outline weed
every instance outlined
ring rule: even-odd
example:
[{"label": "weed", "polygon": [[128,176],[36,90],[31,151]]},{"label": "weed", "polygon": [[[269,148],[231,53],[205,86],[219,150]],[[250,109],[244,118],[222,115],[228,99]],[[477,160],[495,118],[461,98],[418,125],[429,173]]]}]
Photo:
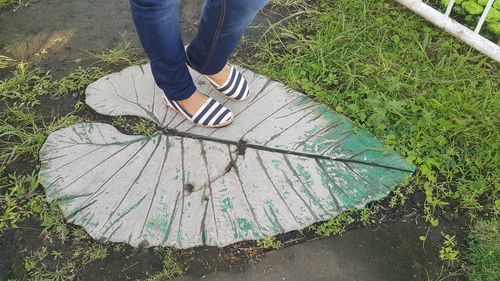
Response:
[{"label": "weed", "polygon": [[63,215],[60,209],[57,200],[47,205],[43,212],[38,212],[41,221],[41,225],[43,229],[43,233],[46,239],[53,240],[55,238],[63,242],[67,241],[70,237],[70,230],[67,224],[65,223]]},{"label": "weed", "polygon": [[[15,173],[1,179],[0,186],[0,210],[2,211],[0,217],[0,232],[6,228],[16,227],[18,222],[30,217],[36,213],[40,213],[45,207],[45,197],[38,192],[39,184],[36,174],[24,175],[17,175]],[[6,169],[0,169],[0,176],[4,171]]]},{"label": "weed", "polygon": [[[39,104],[39,98],[42,96],[51,96],[55,98],[71,93],[76,94],[80,94],[90,83],[109,73],[98,67],[83,68],[79,67],[67,76],[58,81],[53,80],[49,72],[45,72],[37,68],[30,67],[27,63],[21,62],[16,64],[16,68],[10,77],[0,82],[0,99],[17,106],[25,106],[32,107]],[[0,55],[0,69],[3,64],[8,65],[9,61],[3,61]]]},{"label": "weed", "polygon": [[6,12],[2,14],[0,14],[0,16],[2,16],[11,12],[15,12],[18,9],[22,7],[26,7],[30,5],[32,1],[33,0],[0,0],[0,9],[11,9]]},{"label": "weed", "polygon": [[[9,170],[14,162],[22,160],[31,161],[38,158],[39,151],[46,138],[51,132],[78,122],[84,121],[79,117],[72,114],[81,107],[81,103],[75,104],[75,111],[63,116],[57,116],[52,119],[38,115],[36,110],[40,97],[60,97],[70,94],[80,94],[89,83],[105,74],[103,70],[95,67],[86,69],[80,68],[68,76],[58,81],[52,79],[49,73],[40,70],[20,62],[13,71],[11,77],[0,82],[0,100],[4,101],[0,115],[0,233],[6,229],[16,228],[18,223],[32,217],[39,221],[42,238],[49,242],[51,246],[59,242],[64,243],[70,241],[70,251],[60,251],[56,249],[49,250],[43,247],[25,257],[24,266],[30,280],[73,280],[80,270],[88,264],[97,260],[104,259],[107,255],[107,246],[91,240],[83,229],[66,224],[57,202],[48,203],[37,176],[37,168],[31,173],[19,173]],[[135,129],[147,131],[149,126],[144,122]],[[165,266],[164,276],[171,274],[165,270],[170,269]],[[170,260],[166,256],[165,265]],[[175,268],[169,268],[177,272]]]},{"label": "weed", "polygon": [[24,267],[27,272],[29,276],[29,280],[40,281],[42,280],[47,281],[58,281],[67,280],[70,274],[71,268],[66,266],[63,267],[54,271],[50,271],[44,263],[44,261],[49,254],[46,247],[42,247],[24,259]]},{"label": "weed", "polygon": [[87,233],[83,228],[73,228],[71,232],[71,235],[72,239],[76,242],[80,242],[91,239],[90,238],[90,237]]},{"label": "weed", "polygon": [[156,130],[156,123],[146,119],[141,119],[139,122],[131,126],[131,129],[134,134],[139,135],[145,135],[151,137]]},{"label": "weed", "polygon": [[143,58],[138,55],[138,50],[131,47],[131,41],[126,39],[126,32],[122,34],[122,42],[115,47],[111,49],[105,51],[94,53],[86,51],[88,54],[95,59],[97,59],[98,63],[101,63],[108,66],[113,65],[124,65],[141,64],[147,62]]},{"label": "weed", "polygon": [[266,249],[279,249],[283,247],[283,243],[279,240],[276,239],[276,237],[270,237],[262,239],[256,241],[258,247],[260,247]]},{"label": "weed", "polygon": [[30,107],[39,104],[38,98],[50,92],[53,86],[52,79],[48,72],[45,72],[38,69],[31,69],[27,63],[21,62],[16,65],[16,68],[11,78],[5,80],[0,82],[0,100],[8,101],[17,106],[26,106]]},{"label": "weed", "polygon": [[306,1],[302,0],[271,0],[270,3],[270,4],[283,7],[294,7],[304,5],[306,4]]},{"label": "weed", "polygon": [[127,125],[127,118],[124,116],[118,116],[114,118],[113,123],[114,125],[122,127],[126,127]]},{"label": "weed", "polygon": [[50,122],[44,122],[31,108],[7,107],[0,113],[0,163],[9,163],[23,157],[30,156],[36,158],[41,147],[47,135],[56,130],[78,122],[82,121],[82,118],[69,114],[60,118],[56,118]]},{"label": "weed", "polygon": [[113,250],[116,252],[122,253],[126,250],[128,245],[124,243],[116,243],[115,245],[114,243]]},{"label": "weed", "polygon": [[45,258],[48,254],[46,247],[42,247],[36,251],[29,256],[26,257],[24,261],[24,267],[28,272],[32,271],[37,268],[38,264],[45,259]]},{"label": "weed", "polygon": [[71,93],[80,93],[91,83],[109,73],[108,72],[99,67],[95,67],[83,68],[79,67],[67,76],[58,81],[57,87],[53,94],[53,98]]},{"label": "weed", "polygon": [[151,137],[157,130],[157,124],[147,119],[141,118],[130,118],[123,116],[119,116],[114,118],[113,123],[114,125],[122,128],[136,135],[145,135]]},{"label": "weed", "polygon": [[[29,280],[49,280],[53,281],[66,280],[74,280],[74,278],[82,268],[92,262],[103,259],[107,257],[107,249],[105,245],[94,242],[88,243],[76,243],[72,251],[64,253],[64,252],[53,250],[49,252],[46,247],[42,247],[25,257],[24,262],[24,267],[30,277]],[[49,267],[47,264],[56,264]],[[49,262],[50,259],[56,262]]]},{"label": "weed", "polygon": [[359,215],[359,220],[364,226],[368,226],[374,224],[375,222],[375,220],[373,219],[376,213],[373,209],[366,207],[358,211]]},{"label": "weed", "polygon": [[167,280],[173,278],[182,274],[183,270],[178,262],[175,257],[171,249],[167,248],[159,247],[154,247],[154,251],[162,257],[162,262],[163,266],[162,271],[146,278],[142,279],[142,281],[158,281]]},{"label": "weed", "polygon": [[79,261],[79,266],[82,267],[94,261],[106,258],[108,254],[106,246],[102,244],[98,243],[84,243],[83,245],[76,248],[73,253],[73,259]]},{"label": "weed", "polygon": [[343,234],[346,230],[347,226],[355,221],[353,217],[348,213],[344,212],[326,222],[319,225],[314,228],[316,234],[320,236],[327,237],[335,235],[339,235]]},{"label": "weed", "polygon": [[477,221],[469,235],[469,248],[466,252],[465,259],[470,265],[466,268],[466,273],[469,281],[493,281],[500,280],[500,224],[497,218],[491,218]]},{"label": "weed", "polygon": [[[82,119],[76,116],[71,113],[65,116],[55,118],[49,122],[45,118],[38,116],[36,112],[32,107],[38,105],[41,96],[60,95],[73,91],[82,91],[92,80],[104,75],[103,71],[97,68],[82,69],[80,68],[66,78],[61,79],[61,81],[54,81],[48,72],[42,71],[36,68],[30,68],[29,65],[21,62],[16,65],[11,77],[0,82],[0,100],[7,102],[2,107],[0,114],[0,163],[9,163],[14,161],[23,157],[30,157],[37,158],[37,154],[47,135],[60,128],[82,121]],[[80,108],[78,102],[75,107],[75,111]]]},{"label": "weed", "polygon": [[23,156],[36,156],[46,136],[43,134],[42,130],[38,124],[40,120],[35,114],[34,111],[28,108],[6,107],[0,114],[0,163],[9,163]]},{"label": "weed", "polygon": [[439,256],[442,262],[452,263],[456,261],[458,257],[459,253],[456,249],[457,243],[455,237],[456,236],[451,236],[447,234],[441,233],[442,237],[443,237],[444,241],[439,251]]}]

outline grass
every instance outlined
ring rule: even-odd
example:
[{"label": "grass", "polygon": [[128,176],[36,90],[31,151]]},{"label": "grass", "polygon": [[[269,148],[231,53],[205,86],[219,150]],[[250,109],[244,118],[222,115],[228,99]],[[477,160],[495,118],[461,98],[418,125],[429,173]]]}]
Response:
[{"label": "grass", "polygon": [[[418,168],[413,179],[397,188],[389,200],[390,207],[403,206],[417,190],[425,195],[425,201],[419,208],[430,225],[438,226],[442,214],[458,214],[461,223],[469,224],[483,216],[496,216],[500,210],[499,189],[499,147],[500,77],[499,64],[473,50],[392,1],[366,0],[325,0],[316,5],[293,5],[301,16],[288,20],[280,26],[271,26],[263,39],[252,44],[252,55],[239,54],[239,63],[255,69],[285,83],[354,120],[357,126],[368,129],[384,142],[387,147],[396,150]],[[317,235],[327,236],[339,234],[354,220],[339,216],[315,228]],[[444,240],[440,255],[444,262],[458,261],[457,242],[452,234],[443,234]],[[366,211],[359,216],[368,224],[373,213]],[[498,274],[498,266],[488,268]]]},{"label": "grass", "polygon": [[31,5],[32,0],[0,0],[0,16],[2,16],[8,14],[8,13],[17,11],[20,8],[26,7],[30,5]]},{"label": "grass", "polygon": [[99,67],[91,67],[85,68],[79,67],[67,76],[61,79],[57,84],[57,88],[52,95],[53,97],[57,97],[69,94],[81,94],[87,85],[100,78],[109,73],[108,72]]},{"label": "grass", "polygon": [[150,137],[159,129],[157,124],[147,119],[139,118],[135,118],[123,116],[119,116],[114,118],[113,123],[116,126],[130,132],[135,135],[144,135]]},{"label": "grass", "polygon": [[96,60],[95,63],[107,66],[125,65],[142,64],[147,63],[147,60],[142,57],[139,53],[139,50],[131,47],[131,41],[126,39],[126,32],[122,34],[122,42],[117,45],[116,47],[102,51],[94,52],[86,52],[92,59]]},{"label": "grass", "polygon": [[174,256],[171,249],[163,247],[157,247],[153,250],[162,257],[162,270],[156,274],[148,276],[141,281],[162,281],[171,279],[178,276],[182,274],[184,270],[182,268]]},{"label": "grass", "polygon": [[0,100],[7,101],[12,105],[26,107],[32,107],[39,104],[39,98],[42,96],[47,94],[54,86],[51,76],[48,73],[38,69],[29,69],[28,63],[20,63],[16,64],[12,78],[0,81]]},{"label": "grass", "polygon": [[491,218],[489,219],[479,220],[475,225],[469,235],[469,248],[466,253],[465,259],[470,263],[470,267],[466,271],[468,279],[471,281],[491,281],[500,280],[500,234],[498,231],[500,228],[500,222],[495,218]]},{"label": "grass", "polygon": [[498,65],[465,45],[458,42],[399,6],[385,1],[363,0],[322,1],[314,17],[302,17],[282,27],[273,29],[264,40],[256,43],[253,59],[256,63],[253,67],[303,92],[353,119],[358,126],[366,128],[383,140],[387,147],[395,149],[405,156],[408,162],[418,166],[415,182],[411,183],[425,192],[427,212],[431,221],[435,211],[447,209],[465,211],[473,217],[477,214],[498,211],[498,159],[500,96],[500,77]]},{"label": "grass", "polygon": [[0,0],[0,9],[3,8],[15,6],[19,6],[26,5],[32,1],[24,0]]}]

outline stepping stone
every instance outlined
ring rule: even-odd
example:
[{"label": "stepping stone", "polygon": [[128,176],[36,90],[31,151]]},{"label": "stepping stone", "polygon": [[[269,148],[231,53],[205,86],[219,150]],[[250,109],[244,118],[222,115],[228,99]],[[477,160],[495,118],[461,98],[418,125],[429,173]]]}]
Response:
[{"label": "stepping stone", "polygon": [[102,241],[126,242],[135,247],[164,246],[187,248],[203,245],[220,247],[243,240],[254,240],[304,228],[316,222],[327,220],[347,210],[363,208],[369,202],[383,198],[401,181],[415,170],[396,152],[389,150],[367,131],[353,127],[352,121],[286,86],[243,68],[238,68],[249,81],[253,96],[244,102],[224,100],[203,76],[191,71],[193,79],[200,90],[221,101],[234,112],[236,119],[230,127],[215,129],[195,127],[163,103],[163,93],[154,82],[149,65],[129,67],[120,72],[107,75],[87,87],[86,103],[98,113],[111,116],[130,115],[139,116],[156,122],[163,129],[150,137],[124,135],[109,124],[97,123],[77,124],[54,132],[47,139],[40,152],[41,165],[40,177],[49,201],[57,200],[67,221],[82,226],[95,239]]}]

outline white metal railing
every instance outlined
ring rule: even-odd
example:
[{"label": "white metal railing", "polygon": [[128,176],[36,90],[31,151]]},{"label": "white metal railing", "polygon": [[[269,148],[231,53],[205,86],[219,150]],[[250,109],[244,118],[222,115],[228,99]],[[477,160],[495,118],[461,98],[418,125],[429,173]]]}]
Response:
[{"label": "white metal railing", "polygon": [[450,16],[455,0],[450,0],[447,8],[444,14],[428,5],[421,0],[395,0],[426,19],[435,25],[443,29],[477,50],[498,62],[500,62],[500,46],[483,37],[479,33],[490,10],[495,0],[489,0],[486,6],[474,31],[464,26],[453,19]]}]

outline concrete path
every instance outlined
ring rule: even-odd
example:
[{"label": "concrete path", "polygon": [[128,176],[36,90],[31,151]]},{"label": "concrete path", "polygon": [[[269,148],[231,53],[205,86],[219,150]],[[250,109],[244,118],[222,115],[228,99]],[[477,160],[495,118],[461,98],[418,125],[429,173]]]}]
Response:
[{"label": "concrete path", "polygon": [[[270,252],[259,261],[254,261],[242,267],[234,268],[229,271],[222,271],[206,274],[194,271],[184,276],[173,280],[176,281],[195,281],[199,280],[208,281],[414,281],[427,281],[426,269],[432,277],[439,269],[439,262],[431,257],[437,257],[436,249],[427,249],[427,254],[422,247],[417,235],[423,235],[425,231],[424,227],[419,227],[412,223],[389,223],[376,228],[372,227],[350,231],[343,236],[313,241]],[[428,241],[426,245],[432,245],[433,241]],[[429,240],[437,238],[430,235]]]}]

